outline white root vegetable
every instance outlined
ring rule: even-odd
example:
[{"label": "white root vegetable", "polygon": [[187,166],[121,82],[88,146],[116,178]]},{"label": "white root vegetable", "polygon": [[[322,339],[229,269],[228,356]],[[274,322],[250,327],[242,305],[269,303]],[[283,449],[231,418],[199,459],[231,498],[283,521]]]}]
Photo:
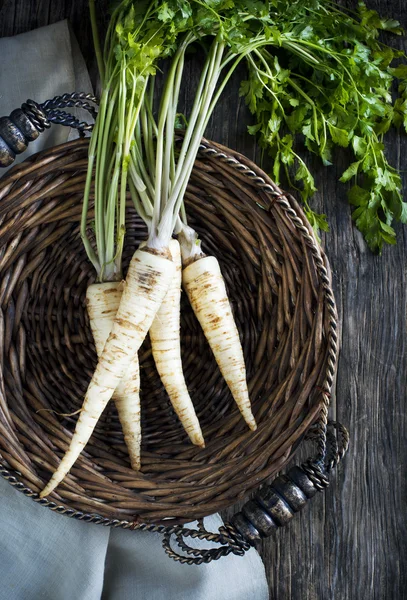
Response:
[{"label": "white root vegetable", "polygon": [[134,356],[139,349],[165,296],[175,272],[175,266],[171,260],[162,255],[139,249],[134,254],[130,264],[120,303],[111,332],[99,360],[86,394],[81,412],[69,448],[51,479],[41,493],[40,498],[50,494],[70,470],[90,438],[95,426],[107,403],[110,399]]},{"label": "white root vegetable", "polygon": [[[138,357],[136,353],[112,397],[116,405],[120,422],[123,430],[125,442],[128,449],[131,465],[134,470],[139,470],[141,465],[140,460],[141,433],[140,412],[140,378]],[[120,302],[123,286],[121,282],[104,282],[90,285],[86,292],[87,308],[92,332],[98,356],[100,356],[111,331]]]},{"label": "white root vegetable", "polygon": [[251,408],[246,379],[246,372],[243,354],[238,331],[234,320],[223,277],[217,259],[211,255],[199,259],[187,266],[183,271],[182,277],[183,285],[195,314],[199,321],[217,362],[221,372],[238,406],[241,413],[251,430],[255,430],[257,426]]},{"label": "white root vegetable", "polygon": [[182,369],[180,339],[180,304],[182,272],[180,247],[178,241],[174,239],[170,241],[169,248],[176,271],[164,300],[154,320],[149,332],[152,346],[152,351],[158,373],[174,408],[180,420],[192,443],[204,447],[204,441],[200,425],[186,385]]}]

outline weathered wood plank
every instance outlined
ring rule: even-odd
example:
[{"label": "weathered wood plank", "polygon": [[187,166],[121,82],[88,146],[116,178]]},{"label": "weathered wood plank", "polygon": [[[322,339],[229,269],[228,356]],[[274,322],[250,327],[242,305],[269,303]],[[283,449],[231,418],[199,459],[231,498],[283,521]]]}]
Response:
[{"label": "weathered wood plank", "polygon": [[[312,500],[307,508],[290,525],[262,544],[260,550],[265,562],[272,598],[276,600],[357,600],[407,599],[407,578],[401,562],[407,550],[405,497],[406,493],[406,396],[407,350],[406,346],[407,272],[407,230],[400,228],[397,247],[384,249],[382,257],[373,256],[352,224],[345,186],[337,182],[344,163],[344,154],[339,154],[337,166],[325,170],[314,161],[319,191],[315,198],[315,207],[327,214],[332,230],[322,239],[333,269],[334,288],[341,320],[342,343],[337,382],[337,392],[332,407],[332,416],[350,427],[351,447],[347,457],[334,476],[330,489]],[[65,18],[70,18],[88,65],[94,68],[86,0],[67,2],[63,0],[0,0],[0,36],[15,34]],[[238,77],[225,93],[209,126],[207,136],[244,153],[250,158],[259,161],[260,157],[253,139],[245,130],[250,117],[241,100],[237,98]],[[389,143],[390,158],[400,169],[407,170],[407,137],[393,133]],[[370,0],[369,5],[406,24],[404,0]],[[193,90],[196,73],[191,65],[189,89]],[[407,48],[406,40],[399,39],[400,47]],[[184,101],[190,96],[185,89]]]}]

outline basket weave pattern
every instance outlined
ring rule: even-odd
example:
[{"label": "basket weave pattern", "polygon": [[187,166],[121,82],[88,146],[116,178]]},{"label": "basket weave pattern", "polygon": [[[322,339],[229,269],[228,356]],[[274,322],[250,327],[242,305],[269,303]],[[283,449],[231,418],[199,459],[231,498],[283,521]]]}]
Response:
[{"label": "basket weave pattern", "polygon": [[[253,410],[259,426],[255,434],[249,431],[233,402],[197,322],[185,298],[182,311],[182,346],[185,377],[205,435],[206,449],[192,447],[171,406],[154,367],[148,339],[140,351],[142,398],[142,473],[131,471],[114,403],[109,404],[83,454],[50,499],[68,508],[122,521],[165,523],[186,522],[229,506],[281,469],[291,456],[299,441],[324,408],[324,390],[329,392],[335,363],[335,350],[331,337],[331,323],[335,308],[329,284],[321,278],[321,266],[329,268],[295,199],[288,197],[245,157],[204,141],[186,195],[186,208],[192,226],[202,235],[204,251],[219,258],[243,344]],[[12,169],[0,182],[0,287],[2,343],[0,350],[0,459],[34,495],[41,489],[66,449],[78,416],[70,414],[79,409],[97,360],[84,301],[86,288],[95,277],[82,245],[79,230],[82,196],[87,166],[87,140],[79,140],[47,151]],[[138,243],[145,238],[145,228],[129,202],[124,260],[125,268]]]}]

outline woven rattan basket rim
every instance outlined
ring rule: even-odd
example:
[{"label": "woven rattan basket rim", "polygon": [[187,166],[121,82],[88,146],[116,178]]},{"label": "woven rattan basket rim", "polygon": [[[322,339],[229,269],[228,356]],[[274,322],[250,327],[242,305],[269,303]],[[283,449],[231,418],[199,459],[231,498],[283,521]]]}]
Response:
[{"label": "woven rattan basket rim", "polygon": [[[325,423],[327,416],[327,408],[336,367],[337,351],[337,339],[336,335],[337,319],[335,302],[331,286],[330,270],[326,257],[315,238],[314,234],[301,209],[293,197],[285,193],[269,179],[265,173],[244,156],[220,145],[203,140],[199,155],[199,161],[211,160],[224,167],[233,181],[247,181],[263,195],[269,198],[270,211],[276,206],[307,248],[314,262],[323,295],[323,300],[326,311],[326,356],[324,376],[317,387],[318,401],[314,403],[305,426],[300,424],[292,441],[289,452],[284,455],[278,466],[280,468],[285,464],[309,427],[318,419]],[[91,511],[78,510],[71,506],[51,500],[38,498],[38,493],[23,482],[21,472],[2,457],[0,473],[9,483],[39,504],[46,506],[50,509],[73,518],[116,527],[146,529],[156,531],[160,531],[167,527],[167,520],[163,518],[152,519],[153,523],[144,523],[139,518],[121,519],[110,518]],[[87,140],[78,140],[41,153],[31,158],[27,162],[13,168],[0,185],[0,197],[4,198],[12,187],[14,182],[35,173],[37,164],[41,160],[41,168],[43,172],[48,162],[52,164],[54,157],[62,157],[58,167],[62,172],[69,164],[69,159],[77,150],[86,149]],[[186,510],[185,516],[169,519],[168,524],[190,521],[196,514],[192,515]],[[243,494],[236,494],[236,499],[241,498]]]}]

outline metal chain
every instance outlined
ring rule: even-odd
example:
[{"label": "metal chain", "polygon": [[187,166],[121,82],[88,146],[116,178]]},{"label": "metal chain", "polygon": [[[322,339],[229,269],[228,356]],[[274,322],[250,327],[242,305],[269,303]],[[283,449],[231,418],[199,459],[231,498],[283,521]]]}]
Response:
[{"label": "metal chain", "polygon": [[[167,555],[181,564],[197,564],[208,563],[234,552],[234,548],[230,545],[226,545],[222,534],[208,532],[203,528],[196,530],[192,530],[180,527],[180,531],[174,534],[168,533],[164,533],[162,544]],[[196,538],[220,544],[219,547],[208,549],[194,548],[188,545],[183,539],[187,537]],[[176,542],[181,551],[186,553],[187,556],[180,554],[179,550],[174,550],[171,545],[171,540],[173,534]]]},{"label": "metal chain", "polygon": [[70,94],[64,94],[61,96],[56,96],[40,105],[44,111],[69,107],[77,107],[88,111],[92,116],[95,119],[97,115],[97,100],[95,96],[91,94],[81,93],[74,93]]},{"label": "metal chain", "polygon": [[64,94],[61,96],[57,96],[40,104],[30,99],[22,105],[22,109],[32,122],[39,132],[41,132],[50,127],[52,123],[70,127],[77,129],[80,135],[84,136],[86,132],[90,132],[93,128],[93,124],[82,121],[62,109],[71,107],[75,107],[87,110],[95,120],[97,113],[97,98],[91,94],[81,93]]},{"label": "metal chain", "polygon": [[[192,529],[182,528],[178,531],[172,533],[166,532],[163,539],[163,546],[166,553],[175,560],[184,564],[198,564],[207,563],[232,553],[239,556],[243,556],[251,547],[247,540],[236,530],[232,524],[226,523],[220,527],[218,533],[209,532],[205,529],[202,518],[198,522],[198,529]],[[186,543],[184,539],[189,537],[193,539],[196,538],[220,544],[219,548],[203,549],[193,548]],[[189,556],[185,556],[174,550],[171,545],[171,539],[173,535],[180,550]]]},{"label": "metal chain", "polygon": [[51,124],[41,106],[41,105],[30,99],[29,99],[24,103],[22,104],[21,108],[31,121],[40,133],[44,131],[44,129],[49,128]]},{"label": "metal chain", "polygon": [[334,454],[330,457],[326,464],[326,469],[328,473],[334,469],[338,463],[342,460],[348,449],[349,445],[349,433],[346,427],[340,423],[336,421],[329,421],[327,426],[334,428],[336,431],[336,436],[335,438],[337,446],[336,446]]},{"label": "metal chain", "polygon": [[49,121],[55,124],[59,124],[77,129],[82,137],[84,136],[86,131],[90,132],[93,128],[93,124],[90,124],[84,121],[80,121],[73,115],[62,110],[51,109],[47,113],[47,117]]}]

